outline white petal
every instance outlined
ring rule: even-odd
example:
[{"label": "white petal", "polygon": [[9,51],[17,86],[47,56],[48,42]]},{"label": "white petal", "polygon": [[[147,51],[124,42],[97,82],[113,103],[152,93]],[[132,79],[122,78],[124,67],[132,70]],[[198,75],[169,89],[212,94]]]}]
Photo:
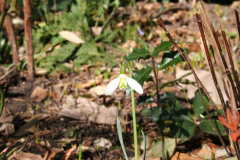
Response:
[{"label": "white petal", "polygon": [[126,76],[126,80],[129,86],[133,89],[140,94],[144,93],[143,92],[143,89],[141,85],[135,80]]},{"label": "white petal", "polygon": [[118,77],[117,78],[112,80],[107,86],[105,90],[105,95],[110,95],[111,94],[115,91],[119,84],[120,80],[120,76]]}]

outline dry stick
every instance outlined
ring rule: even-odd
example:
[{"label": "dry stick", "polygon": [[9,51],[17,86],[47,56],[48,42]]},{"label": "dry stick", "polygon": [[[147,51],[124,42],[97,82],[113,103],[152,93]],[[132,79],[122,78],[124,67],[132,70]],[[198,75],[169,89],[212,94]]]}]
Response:
[{"label": "dry stick", "polygon": [[[201,1],[202,7],[202,9],[200,8],[203,14],[203,17],[206,23],[207,27],[209,30],[211,36],[212,36],[215,43],[214,43],[216,47],[222,63],[225,75],[226,75],[226,77],[230,82],[232,88],[236,87],[235,86],[235,85],[231,76],[231,74],[224,57],[222,51],[217,35],[215,31],[211,22],[210,21],[205,8],[204,3],[205,2]],[[237,98],[239,100],[235,103],[240,104],[240,98],[239,93],[235,90],[233,88],[234,94]]]},{"label": "dry stick", "polygon": [[171,35],[166,29],[164,25],[160,19],[158,17],[158,21],[160,25],[163,29],[165,32],[165,34],[173,44],[174,46],[178,51],[180,53],[184,60],[187,64],[189,68],[193,74],[195,78],[197,83],[199,83],[202,89],[206,95],[210,102],[213,106],[215,109],[218,116],[222,116],[221,115],[216,105],[213,101],[211,97],[202,83],[199,79],[195,72],[196,71],[194,71],[189,58],[186,52],[184,50],[185,54],[183,52],[178,46],[175,42],[171,36]]},{"label": "dry stick", "polygon": [[215,72],[213,67],[211,58],[209,52],[208,47],[206,41],[205,35],[203,30],[202,21],[199,14],[197,14],[196,13],[197,21],[199,28],[202,39],[202,40],[204,47],[208,62],[210,71],[215,85],[220,99],[222,105],[224,109],[225,112],[226,110],[226,104],[225,104],[223,96],[217,80]]},{"label": "dry stick", "polygon": [[[160,106],[159,94],[158,83],[158,73],[156,73],[156,68],[155,64],[154,57],[152,57],[152,61],[154,74],[156,79],[156,85],[155,83],[156,88],[157,98],[157,106]],[[164,149],[164,137],[162,129],[160,128],[161,135],[162,139],[162,156],[163,160],[166,160]]]},{"label": "dry stick", "polygon": [[[174,41],[170,34],[166,29],[161,20],[158,17],[158,21],[165,32],[166,35],[173,44],[177,49],[181,55],[184,59],[188,66],[192,72],[196,80],[199,92],[201,96],[201,92],[200,85],[201,87],[202,88],[204,92],[207,96],[212,104],[215,108],[218,115],[221,116],[215,104],[212,100],[207,91],[206,90],[206,89],[201,82],[193,69],[189,59],[187,53],[183,54],[183,52],[182,51]],[[201,97],[202,101],[204,105],[206,111],[214,127],[214,128],[216,131],[222,144],[229,156],[231,156],[227,149],[225,144],[218,130],[218,129],[212,119],[208,111],[202,98],[202,95]]]},{"label": "dry stick", "polygon": [[8,38],[10,41],[11,48],[12,52],[13,63],[19,63],[19,60],[17,48],[16,41],[15,37],[12,23],[10,14],[7,14],[5,18],[4,25],[5,23],[5,27],[7,31]]},{"label": "dry stick", "polygon": [[210,49],[213,55],[213,56],[215,63],[216,64],[217,64],[217,67],[220,74],[221,78],[224,88],[226,94],[229,101],[231,99],[229,95],[229,90],[228,92],[229,88],[229,86],[227,89],[227,86],[223,77],[223,75],[221,71],[221,69],[219,65],[219,63],[217,63],[214,51],[213,47],[211,46],[213,45],[210,45]]},{"label": "dry stick", "polygon": [[236,55],[234,53],[234,49],[233,45],[234,47],[233,42],[232,40],[228,40],[230,41],[231,50],[233,54],[232,55],[235,69],[236,69],[237,74],[239,74],[239,70],[237,62]]},{"label": "dry stick", "polygon": [[[225,31],[222,30],[222,28],[221,26],[222,34],[225,45],[227,51],[230,64],[230,67],[234,76],[235,83],[238,91],[239,93],[240,89],[239,77],[234,65],[230,49],[229,44],[228,44],[226,36]],[[235,109],[237,109],[236,107]]]},{"label": "dry stick", "polygon": [[[198,24],[201,35],[205,50],[205,54],[206,53],[209,65],[212,77],[219,95],[222,105],[224,109],[225,111],[226,109],[226,105],[223,98],[222,93],[221,91],[218,83],[217,80],[212,64],[212,63],[208,49],[205,37],[203,30],[202,21],[200,15],[196,13],[197,22]],[[215,130],[217,133],[222,144],[229,156],[231,156],[226,147],[224,142],[223,141],[220,133],[218,129],[213,121],[211,117],[203,99],[201,91],[198,83],[197,83],[199,90],[199,92],[207,114],[209,117],[213,125]]]},{"label": "dry stick", "polygon": [[23,0],[24,4],[24,27],[25,35],[26,45],[27,61],[27,67],[28,75],[29,79],[33,79],[34,77],[34,66],[33,53],[32,36],[31,19],[31,4],[30,0]]},{"label": "dry stick", "polygon": [[210,45],[210,49],[213,55],[214,60],[214,64],[216,64],[218,70],[222,81],[225,92],[228,98],[229,101],[230,99],[229,92],[227,88],[226,82],[224,78],[223,74],[221,70],[220,63],[217,57],[216,59],[216,56],[218,56],[214,54],[214,50],[212,46],[213,43],[214,45],[214,43],[210,37],[211,37],[210,33],[208,33],[208,32],[205,25],[202,23],[204,32],[205,32],[207,40],[209,41]]},{"label": "dry stick", "polygon": [[239,50],[239,55],[240,53],[240,27],[239,14],[237,10],[234,10],[236,21],[238,33],[239,37],[238,35],[239,39],[239,42],[238,46]]}]

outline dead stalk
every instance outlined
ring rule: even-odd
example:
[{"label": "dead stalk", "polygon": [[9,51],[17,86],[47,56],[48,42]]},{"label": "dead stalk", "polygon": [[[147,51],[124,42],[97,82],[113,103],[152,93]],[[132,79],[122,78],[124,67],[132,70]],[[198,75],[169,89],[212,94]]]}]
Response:
[{"label": "dead stalk", "polygon": [[201,82],[193,69],[192,65],[191,64],[190,60],[186,52],[184,50],[185,54],[183,52],[178,46],[173,39],[171,35],[166,29],[164,25],[160,19],[158,17],[158,21],[160,25],[163,29],[164,30],[166,35],[173,44],[175,48],[176,48],[183,58],[184,60],[187,64],[189,68],[193,74],[196,80],[196,82],[200,84],[200,86],[206,95],[212,105],[216,111],[217,115],[221,116],[220,112],[219,112],[217,107],[215,103],[213,101],[211,97],[204,86]]},{"label": "dead stalk", "polygon": [[8,38],[10,42],[12,53],[13,63],[18,63],[19,61],[18,53],[17,48],[16,41],[14,33],[13,25],[12,24],[11,17],[8,13],[5,18],[4,24],[7,31]]},{"label": "dead stalk", "polygon": [[29,79],[33,79],[34,77],[34,66],[33,53],[32,36],[31,18],[31,4],[30,0],[23,0],[24,4],[24,27],[25,37],[26,45],[27,61],[27,70]]},{"label": "dead stalk", "polygon": [[219,58],[220,56],[221,61],[224,71],[225,75],[227,79],[230,83],[230,87],[233,88],[234,94],[237,100],[237,101],[233,103],[235,103],[239,104],[240,100],[240,98],[239,94],[235,89],[234,91],[235,85],[231,76],[231,73],[229,69],[226,61],[222,51],[221,46],[216,33],[210,20],[208,16],[207,12],[205,8],[204,3],[205,2],[201,1],[202,7],[200,9],[203,15],[204,22],[206,26],[206,28],[209,32],[212,38],[213,43],[215,48],[216,48]]},{"label": "dead stalk", "polygon": [[[240,47],[240,27],[239,14],[237,10],[234,10],[236,21],[238,33],[239,41],[239,49]],[[240,54],[240,49],[239,51],[239,56]]]},{"label": "dead stalk", "polygon": [[166,35],[173,44],[177,49],[181,55],[184,59],[188,66],[192,72],[194,76],[197,83],[198,89],[200,93],[201,98],[204,105],[206,111],[210,119],[213,124],[214,128],[216,131],[222,144],[229,156],[231,156],[231,155],[227,149],[225,144],[224,141],[223,141],[218,129],[212,119],[209,113],[203,100],[201,92],[201,88],[202,88],[204,92],[212,104],[215,108],[216,111],[219,116],[220,114],[216,106],[216,105],[211,98],[206,89],[201,82],[193,69],[192,64],[191,66],[190,60],[186,52],[185,51],[185,55],[182,51],[174,41],[172,37],[171,36],[171,35],[166,29],[164,25],[160,19],[158,17],[158,21],[160,25],[163,29],[164,30]]},{"label": "dead stalk", "polygon": [[209,66],[210,71],[215,85],[220,99],[222,105],[224,109],[225,112],[226,109],[226,104],[225,104],[223,96],[218,82],[216,76],[212,63],[212,62],[209,51],[207,45],[205,35],[203,29],[202,21],[200,15],[198,14],[196,14],[198,26],[199,26],[200,34],[201,34],[202,40],[204,47],[207,59]]}]

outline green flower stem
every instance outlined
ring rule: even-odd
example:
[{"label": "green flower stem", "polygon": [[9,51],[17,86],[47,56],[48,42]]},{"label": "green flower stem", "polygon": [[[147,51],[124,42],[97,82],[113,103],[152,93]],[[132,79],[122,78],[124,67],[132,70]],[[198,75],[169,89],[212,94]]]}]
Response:
[{"label": "green flower stem", "polygon": [[[136,117],[136,112],[135,108],[134,95],[133,89],[131,87],[131,94],[132,106],[132,110],[133,124],[134,137],[134,141],[135,155],[135,160],[138,160],[138,147],[137,136],[137,132]],[[131,75],[130,78],[132,78]]]},{"label": "green flower stem", "polygon": [[[135,160],[138,160],[138,148],[137,135],[137,131],[136,116],[136,111],[135,107],[134,92],[132,88],[131,89],[131,93],[132,109],[133,125],[134,136],[134,140],[135,156]],[[125,56],[124,58],[125,62],[126,62],[125,64],[128,69],[129,73],[129,77],[132,78],[132,69],[130,64],[127,58]]]}]

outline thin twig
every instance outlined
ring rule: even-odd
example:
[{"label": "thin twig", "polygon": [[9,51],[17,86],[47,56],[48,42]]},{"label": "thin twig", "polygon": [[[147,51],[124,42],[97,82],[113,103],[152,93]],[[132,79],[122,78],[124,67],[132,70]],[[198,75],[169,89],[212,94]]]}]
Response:
[{"label": "thin twig", "polygon": [[[155,84],[156,88],[157,100],[157,106],[160,106],[160,99],[158,98],[160,98],[159,94],[158,83],[158,75],[156,71],[156,67],[154,59],[154,57],[152,57],[153,70],[155,77],[156,81],[155,79],[156,83]],[[164,149],[164,137],[162,129],[159,127],[161,133],[162,141],[162,159],[165,160],[166,160]]]},{"label": "thin twig", "polygon": [[16,65],[14,66],[6,73],[2,76],[0,77],[0,81],[10,74],[11,73],[16,69],[17,69],[17,66]]}]

